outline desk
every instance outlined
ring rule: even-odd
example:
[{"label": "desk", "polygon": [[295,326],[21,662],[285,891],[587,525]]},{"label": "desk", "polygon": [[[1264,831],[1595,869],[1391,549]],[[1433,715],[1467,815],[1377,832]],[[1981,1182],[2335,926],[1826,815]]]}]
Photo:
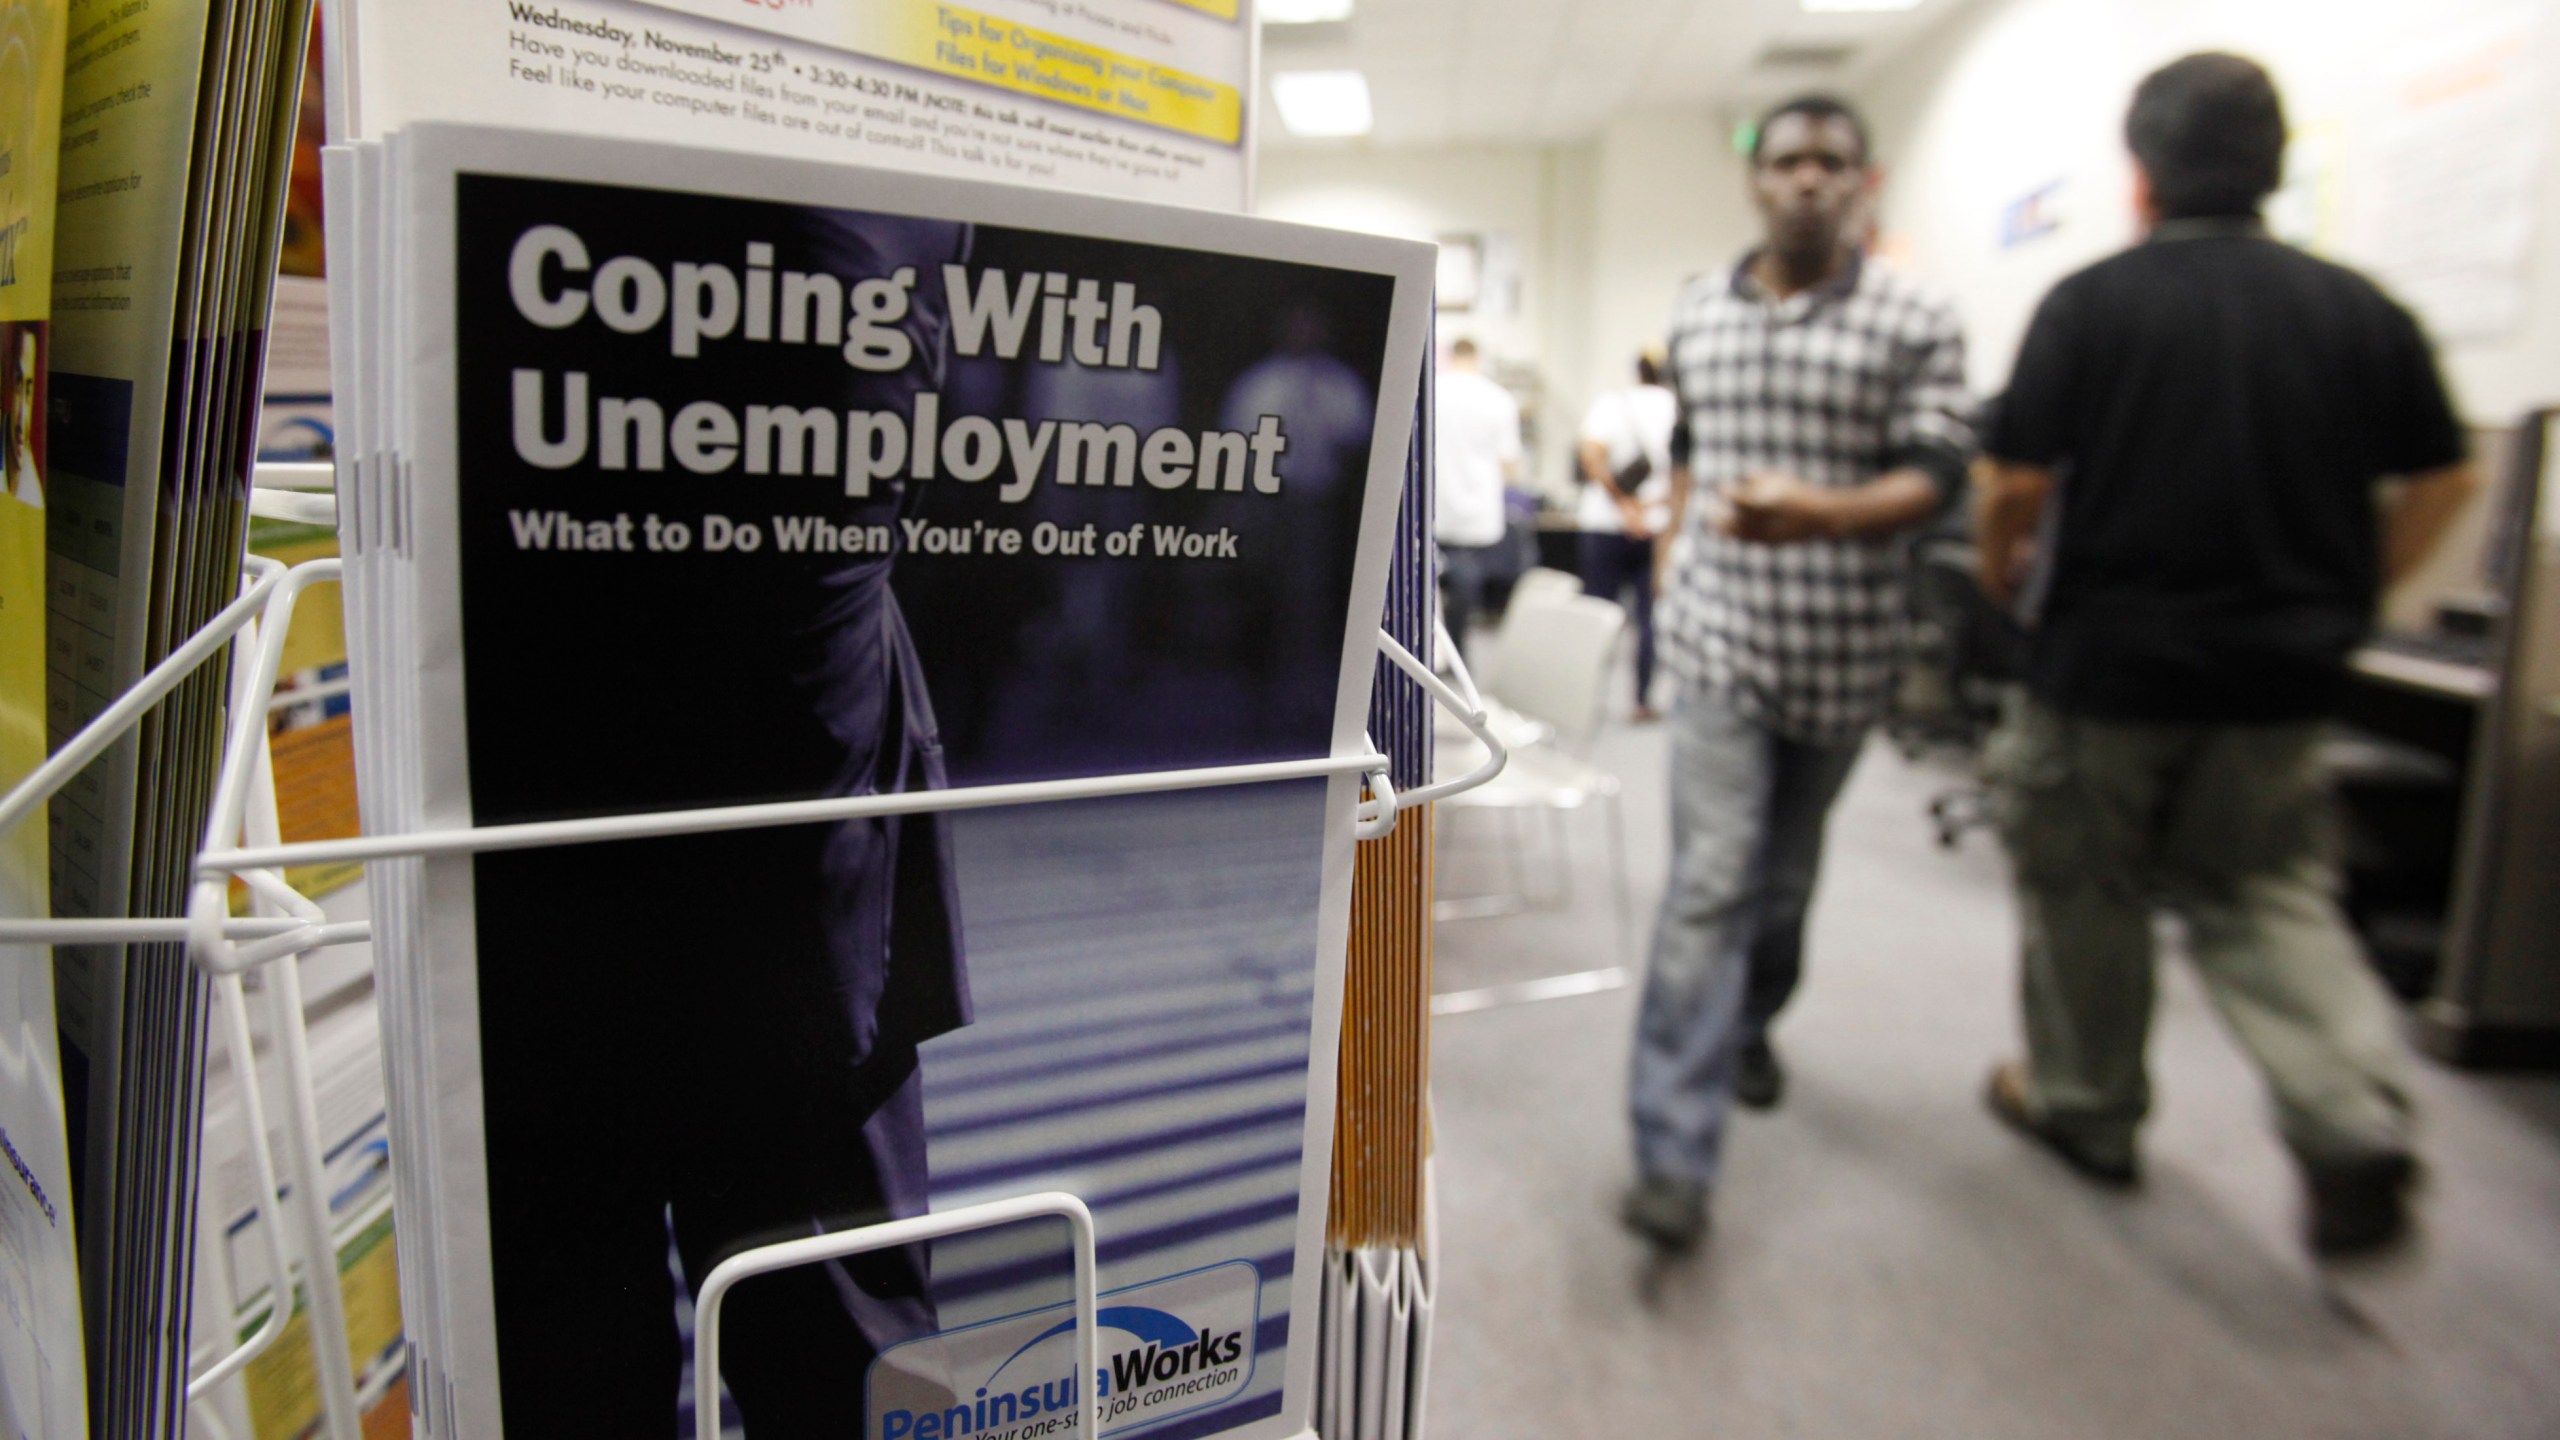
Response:
[{"label": "desk", "polygon": [[2498,691],[2497,674],[2487,668],[2375,647],[2354,656],[2338,712],[2339,730],[2323,750],[2346,824],[2344,904],[2379,972],[2395,991],[2415,1004],[2427,1000],[2447,970],[2456,894],[2461,888],[2466,803],[2479,743],[2482,709]]},{"label": "desk", "polygon": [[2358,678],[2422,695],[2477,704],[2495,694],[2499,687],[2496,673],[2487,666],[2404,653],[2371,644],[2354,655],[2351,666]]},{"label": "desk", "polygon": [[[2517,655],[2510,682],[2493,670],[2371,648],[2358,654],[2339,718],[2348,728],[2442,762],[2438,779],[2410,766],[2352,765],[2339,777],[2341,798],[2364,836],[2363,865],[2350,865],[2348,899],[2387,978],[2408,994],[2413,979],[2426,987],[2417,1005],[2419,1043],[2438,1057],[2464,1064],[2560,1064],[2560,868],[2560,677],[2550,676],[2560,644],[2545,643],[2545,655]],[[2432,944],[2431,963],[2410,963],[2413,940]]]},{"label": "desk", "polygon": [[2418,1008],[2420,1042],[2434,1054],[2462,1063],[2560,1065],[2560,877],[2560,516],[2544,504],[2560,489],[2560,445],[2553,444],[2554,411],[2527,416],[2508,457],[2510,518],[2504,539],[2511,603],[2486,665],[2472,666],[2372,647],[2358,654],[2347,711],[2351,722],[2453,760],[2462,776],[2442,939],[2432,988]]}]

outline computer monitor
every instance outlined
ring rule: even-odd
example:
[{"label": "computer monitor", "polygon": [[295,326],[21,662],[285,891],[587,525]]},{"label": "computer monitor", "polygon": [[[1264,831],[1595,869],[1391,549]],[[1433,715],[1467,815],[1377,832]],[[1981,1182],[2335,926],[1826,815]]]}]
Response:
[{"label": "computer monitor", "polygon": [[2544,409],[2526,413],[2515,427],[2504,432],[2504,442],[2490,491],[2495,506],[2480,559],[2482,584],[2491,594],[2511,602],[2521,584],[2544,496],[2546,467],[2551,458],[2550,434],[2554,417],[2560,410]]}]

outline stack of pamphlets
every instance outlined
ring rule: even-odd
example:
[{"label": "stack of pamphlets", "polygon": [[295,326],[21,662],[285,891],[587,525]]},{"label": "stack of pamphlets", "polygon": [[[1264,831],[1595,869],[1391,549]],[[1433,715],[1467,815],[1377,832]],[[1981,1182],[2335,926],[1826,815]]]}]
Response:
[{"label": "stack of pamphlets", "polygon": [[[237,595],[261,358],[309,15],[308,0],[157,0],[70,7],[59,113],[58,222],[51,277],[53,329],[47,380],[47,724],[60,744]],[[55,961],[88,1355],[88,1419],[95,1435],[173,1435],[182,1414],[193,1248],[204,985],[176,945],[57,947]],[[227,686],[224,666],[206,667],[54,800],[49,885],[57,916],[177,915],[201,840]]]},{"label": "stack of pamphlets", "polygon": [[[1432,1323],[1435,1266],[1427,1160],[1431,1149],[1428,1097],[1434,832],[1427,805],[1410,811],[1392,833],[1358,846],[1347,960],[1319,1336],[1318,1433],[1390,1440],[1421,1436]],[[1427,376],[1395,537],[1383,630],[1417,657],[1432,657],[1438,599],[1428,469],[1431,395]],[[1422,686],[1382,657],[1371,704],[1370,733],[1391,761],[1391,781],[1408,800],[1432,782],[1437,704]]]},{"label": "stack of pamphlets", "polygon": [[[65,0],[0,0],[0,794],[24,781],[45,759],[45,579],[48,451],[46,386]],[[50,957],[42,945],[0,944],[0,1437],[73,1437],[87,1434],[70,1158],[64,1124]],[[47,835],[41,809],[0,834],[0,919],[32,920],[47,915]]]},{"label": "stack of pamphlets", "polygon": [[[652,143],[417,123],[331,154],[330,303],[359,792],[368,833],[449,831],[835,797],[929,797],[988,785],[1361,756],[1429,312],[1430,247],[1166,207]],[[1036,1190],[1082,1196],[1099,1230],[1103,1369],[1073,1371],[1064,1227],[1033,1222],[746,1280],[725,1299],[719,1402],[731,1431],[962,1440],[1105,1433],[1277,1439],[1308,1427],[1358,775],[1288,781],[446,854],[371,869],[398,1209],[401,1282],[416,1433],[477,1439],[692,1434],[692,1294],[721,1259],[775,1241]]]}]

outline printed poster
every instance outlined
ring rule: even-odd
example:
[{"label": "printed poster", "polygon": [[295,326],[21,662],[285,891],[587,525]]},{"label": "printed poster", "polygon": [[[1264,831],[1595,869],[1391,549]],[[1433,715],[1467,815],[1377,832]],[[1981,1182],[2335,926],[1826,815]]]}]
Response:
[{"label": "printed poster", "polygon": [[700,145],[1234,211],[1250,204],[1254,19],[1248,0],[978,0],[967,6],[924,0],[488,0],[428,5],[409,0],[341,0],[329,18],[347,29],[349,49],[332,137],[373,140],[419,120],[457,120]]}]

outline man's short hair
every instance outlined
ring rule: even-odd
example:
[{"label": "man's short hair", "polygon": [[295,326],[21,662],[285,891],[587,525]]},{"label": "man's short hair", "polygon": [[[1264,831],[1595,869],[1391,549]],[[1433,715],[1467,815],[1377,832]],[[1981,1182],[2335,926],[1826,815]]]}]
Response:
[{"label": "man's short hair", "polygon": [[1454,341],[1451,347],[1451,355],[1453,359],[1465,359],[1474,358],[1479,351],[1474,339],[1462,337]]},{"label": "man's short hair", "polygon": [[2163,218],[2251,215],[2280,183],[2287,135],[2280,97],[2268,73],[2255,62],[2239,55],[2209,52],[2186,56],[2151,73],[2138,84],[2124,124],[2127,144],[2149,178],[2153,203]]},{"label": "man's short hair", "polygon": [[1814,125],[1835,118],[1846,122],[1857,136],[1859,165],[1871,161],[1873,149],[1869,130],[1862,116],[1844,101],[1827,94],[1809,93],[1783,101],[1764,112],[1753,128],[1748,159],[1756,166],[1760,162],[1768,130],[1780,119],[1789,115],[1801,115]]}]

